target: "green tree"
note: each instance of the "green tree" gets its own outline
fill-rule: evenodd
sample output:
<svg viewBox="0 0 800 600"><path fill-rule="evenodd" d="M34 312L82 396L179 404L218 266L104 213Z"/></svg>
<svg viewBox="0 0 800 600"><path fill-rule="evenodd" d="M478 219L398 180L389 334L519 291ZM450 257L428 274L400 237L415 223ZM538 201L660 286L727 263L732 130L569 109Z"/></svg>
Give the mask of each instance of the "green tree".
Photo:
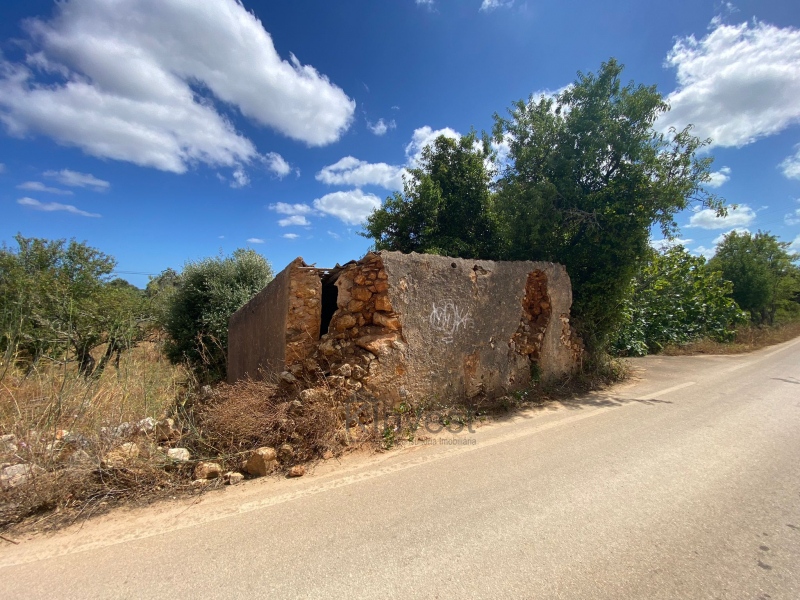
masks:
<svg viewBox="0 0 800 600"><path fill-rule="evenodd" d="M145 301L140 290L121 280L112 280L111 274L117 264L114 258L82 242L28 238L16 235L17 249L4 246L0 250L0 305L2 309L2 345L8 360L13 356L21 357L34 366L42 357L69 359L72 352L84 376L99 375L107 364L110 357L141 340L144 334L143 325L149 318ZM106 343L106 350L98 364L92 352Z"/></svg>
<svg viewBox="0 0 800 600"><path fill-rule="evenodd" d="M230 316L266 286L273 279L273 272L269 262L256 252L249 249L238 249L229 257L222 256L187 262L177 281L177 287L168 297L168 305L165 318L165 327L170 338L165 345L167 355L174 363L186 361L202 377L212 381L224 378L226 373L228 322Z"/></svg>
<svg viewBox="0 0 800 600"><path fill-rule="evenodd" d="M502 246L499 253L505 259L551 260L565 265L573 283L575 319L590 348L603 349L622 318L621 306L636 273L648 256L648 239L654 225L670 236L676 234L675 214L695 202L724 213L722 201L702 188L710 179L711 157L698 158L696 153L708 143L693 136L690 128L665 134L654 130L656 119L670 108L654 86L621 84L623 66L611 59L597 73L579 74L574 84L552 98L540 97L514 103L506 119L495 114L494 138L510 145L509 161L497 183L496 207Z"/></svg>
<svg viewBox="0 0 800 600"><path fill-rule="evenodd" d="M797 268L793 263L794 256L788 253L789 244L778 240L776 236L760 231L754 235L748 232L740 233L732 230L717 248L716 255L709 261L712 267L721 271L725 279L733 283L733 297L741 308L749 312L754 323L759 324L773 324L780 309L790 312L796 311L794 298L800 289L797 285Z"/></svg>
<svg viewBox="0 0 800 600"><path fill-rule="evenodd" d="M746 315L730 296L734 286L707 264L705 258L692 256L682 245L662 252L650 251L645 265L631 283L630 293L623 305L623 320L613 347L618 353L635 356L660 351L667 344L681 344L704 336L720 341L729 341L735 333L735 326L747 321Z"/></svg>
<svg viewBox="0 0 800 600"><path fill-rule="evenodd" d="M418 168L411 169L404 181L404 192L389 196L382 207L369 216L362 236L374 239L376 249L439 254L456 257L479 258L491 258L494 254L495 237L491 206L492 195L490 189L491 173L487 168L488 151L487 144L479 142L474 132L457 140L441 136L423 149Z"/></svg>

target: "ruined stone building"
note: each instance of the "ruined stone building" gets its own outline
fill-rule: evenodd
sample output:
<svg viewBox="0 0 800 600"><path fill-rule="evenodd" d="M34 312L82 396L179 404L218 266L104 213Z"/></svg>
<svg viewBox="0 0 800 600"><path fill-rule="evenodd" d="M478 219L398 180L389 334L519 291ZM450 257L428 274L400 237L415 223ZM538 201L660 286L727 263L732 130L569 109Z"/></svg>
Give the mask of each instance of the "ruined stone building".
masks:
<svg viewBox="0 0 800 600"><path fill-rule="evenodd" d="M317 370L345 379L344 383L386 401L441 399L498 395L527 386L533 376L558 377L576 368L583 347L571 331L569 317L572 295L570 280L563 265L540 262L495 262L383 251L332 269L313 268L299 258L287 266L270 284L229 319L229 382L248 377L257 378L284 371Z"/></svg>

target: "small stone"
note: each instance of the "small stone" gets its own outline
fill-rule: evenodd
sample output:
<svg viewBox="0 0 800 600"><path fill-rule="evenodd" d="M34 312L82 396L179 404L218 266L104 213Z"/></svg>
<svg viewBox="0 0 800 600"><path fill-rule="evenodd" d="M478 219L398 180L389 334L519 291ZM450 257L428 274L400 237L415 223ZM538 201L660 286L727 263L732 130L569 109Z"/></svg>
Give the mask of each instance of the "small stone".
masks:
<svg viewBox="0 0 800 600"><path fill-rule="evenodd" d="M213 390L211 386L209 385L203 385L200 391L200 395L201 399L206 399L212 396L213 394Z"/></svg>
<svg viewBox="0 0 800 600"><path fill-rule="evenodd" d="M390 302L387 295L383 294L376 296L375 307L376 311L390 312L393 310Z"/></svg>
<svg viewBox="0 0 800 600"><path fill-rule="evenodd" d="M353 315L347 314L336 319L335 324L335 328L339 331L343 331L352 327L356 325L357 321Z"/></svg>
<svg viewBox="0 0 800 600"><path fill-rule="evenodd" d="M289 414L295 415L301 412L303 408L303 403L299 400L295 399L290 403L289 410Z"/></svg>
<svg viewBox="0 0 800 600"><path fill-rule="evenodd" d="M291 461L294 457L294 451L292 446L288 443L280 446L277 453L278 458L281 463L287 463Z"/></svg>
<svg viewBox="0 0 800 600"><path fill-rule="evenodd" d="M244 475L240 473L231 471L224 475L225 482L229 485L236 485L240 483L244 480Z"/></svg>
<svg viewBox="0 0 800 600"><path fill-rule="evenodd" d="M373 316L373 322L377 325L379 325L389 330L396 331L400 329L401 325L398 319L394 317L389 316L382 313L376 312Z"/></svg>
<svg viewBox="0 0 800 600"><path fill-rule="evenodd" d="M343 364L338 370L338 374L345 377L350 377L352 373L352 368L350 364Z"/></svg>
<svg viewBox="0 0 800 600"><path fill-rule="evenodd" d="M194 473L195 479L201 480L204 479L214 479L220 477L222 474L222 467L218 463L212 462L201 462L197 464Z"/></svg>
<svg viewBox="0 0 800 600"><path fill-rule="evenodd" d="M361 287L355 287L351 292L353 299L360 300L365 302L369 300L372 296L372 292L365 288Z"/></svg>
<svg viewBox="0 0 800 600"><path fill-rule="evenodd" d="M172 448L167 451L168 458L174 461L179 462L186 462L190 461L191 455L189 450L184 448Z"/></svg>
<svg viewBox="0 0 800 600"><path fill-rule="evenodd" d="M331 376L327 378L328 384L332 387L342 387L345 382L345 378L341 376Z"/></svg>
<svg viewBox="0 0 800 600"><path fill-rule="evenodd" d="M387 281L383 280L379 280L375 282L374 286L373 286L376 292L384 292L388 290L389 286Z"/></svg>
<svg viewBox="0 0 800 600"><path fill-rule="evenodd" d="M209 484L209 480L207 479L197 479L191 482L192 487L200 488L204 487Z"/></svg>
<svg viewBox="0 0 800 600"><path fill-rule="evenodd" d="M364 301L354 299L347 303L347 310L354 313L360 312L365 306Z"/></svg>
<svg viewBox="0 0 800 600"><path fill-rule="evenodd" d="M335 455L330 450L326 450L322 455L323 460L330 460Z"/></svg>
<svg viewBox="0 0 800 600"><path fill-rule="evenodd" d="M112 450L105 458L104 462L106 466L114 468L120 468L124 466L128 463L136 459L139 455L139 448L134 442L128 442Z"/></svg>
<svg viewBox="0 0 800 600"><path fill-rule="evenodd" d="M67 460L68 463L75 466L80 465L86 465L92 462L90 455L86 451L79 449L71 454Z"/></svg>
<svg viewBox="0 0 800 600"><path fill-rule="evenodd" d="M376 356L384 355L389 353L393 343L397 338L397 334L386 334L384 335L370 335L364 336L355 341L356 345L367 350Z"/></svg>
<svg viewBox="0 0 800 600"><path fill-rule="evenodd" d="M151 417L146 417L137 422L135 425L137 432L143 434L147 435L152 433L155 429L156 425L156 421Z"/></svg>
<svg viewBox="0 0 800 600"><path fill-rule="evenodd" d="M268 447L261 447L253 452L247 461L245 468L249 474L259 476L264 476L270 473L276 465L276 460L277 454L274 448Z"/></svg>
<svg viewBox="0 0 800 600"><path fill-rule="evenodd" d="M169 418L159 420L155 428L155 437L158 442L163 442L178 438L181 436L181 431L179 427L177 427L174 420Z"/></svg>
<svg viewBox="0 0 800 600"><path fill-rule="evenodd" d="M287 371L285 371L280 374L280 380L285 383L289 384L293 384L297 382L297 378L291 373Z"/></svg>
<svg viewBox="0 0 800 600"><path fill-rule="evenodd" d="M0 470L0 489L5 490L17 487L26 483L31 479L35 478L36 476L45 472L43 468L29 464L23 463L21 464L7 466Z"/></svg>
<svg viewBox="0 0 800 600"><path fill-rule="evenodd" d="M12 454L16 453L18 449L17 444L17 437L13 434L8 434L6 435L0 436L0 454Z"/></svg>
<svg viewBox="0 0 800 600"><path fill-rule="evenodd" d="M289 469L288 476L293 478L298 477L302 477L305 473L305 467L301 465L297 465Z"/></svg>

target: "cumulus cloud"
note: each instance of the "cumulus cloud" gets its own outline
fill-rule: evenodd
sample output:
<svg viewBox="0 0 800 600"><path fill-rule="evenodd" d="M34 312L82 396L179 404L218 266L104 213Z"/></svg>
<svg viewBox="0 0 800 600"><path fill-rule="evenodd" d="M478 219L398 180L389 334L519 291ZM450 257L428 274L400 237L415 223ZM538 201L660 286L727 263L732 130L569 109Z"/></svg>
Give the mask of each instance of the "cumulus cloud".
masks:
<svg viewBox="0 0 800 600"><path fill-rule="evenodd" d="M286 233L281 237L292 240L298 238L299 236L298 234L292 233Z"/></svg>
<svg viewBox="0 0 800 600"><path fill-rule="evenodd" d="M798 235L793 241L790 245L789 248L790 251L795 254L800 254L800 235Z"/></svg>
<svg viewBox="0 0 800 600"><path fill-rule="evenodd" d="M280 214L293 215L306 215L311 214L314 212L311 206L302 203L292 204L281 202L270 204L268 208Z"/></svg>
<svg viewBox="0 0 800 600"><path fill-rule="evenodd" d="M706 185L712 188L716 188L720 187L728 181L730 180L730 175L732 171L729 167L725 166L718 171L710 173L710 181Z"/></svg>
<svg viewBox="0 0 800 600"><path fill-rule="evenodd" d="M265 243L265 240L260 238L247 238L247 243L257 244L261 244Z"/></svg>
<svg viewBox="0 0 800 600"><path fill-rule="evenodd" d="M29 191L33 191L46 193L50 193L58 195L73 195L73 192L69 190L64 190L57 188L49 187L40 182L32 181L25 182L17 186L17 189Z"/></svg>
<svg viewBox="0 0 800 600"><path fill-rule="evenodd" d="M407 171L402 167L389 165L385 163L369 163L350 156L346 156L335 163L325 167L315 175L317 180L329 185L351 185L355 186L374 185L380 186L390 190L398 190L403 188L402 176Z"/></svg>
<svg viewBox="0 0 800 600"><path fill-rule="evenodd" d="M279 154L274 152L269 152L264 158L267 168L276 176L280 179L291 173L292 169L291 165Z"/></svg>
<svg viewBox="0 0 800 600"><path fill-rule="evenodd" d="M278 220L278 225L282 227L291 226L306 226L311 224L304 216L300 215L293 215L282 219Z"/></svg>
<svg viewBox="0 0 800 600"><path fill-rule="evenodd" d="M780 163L779 167L786 178L793 179L800 179L800 145L798 145L796 154L790 156Z"/></svg>
<svg viewBox="0 0 800 600"><path fill-rule="evenodd" d="M680 245L686 246L694 241L691 239L679 239L681 238L669 239L665 238L660 240L655 240L651 238L650 241L650 246L656 250L661 252Z"/></svg>
<svg viewBox="0 0 800 600"><path fill-rule="evenodd" d="M352 122L356 103L323 75L291 54L288 60L281 59L262 23L237 0L218 0L214 2L189 2L182 0L73 0L57 3L52 20L33 19L26 21L28 55L24 64L0 63L0 117L12 135L44 134L65 145L80 147L89 155L131 162L181 174L195 163L233 167L258 157L254 143L238 133L207 95L258 123L314 147L336 142Z"/></svg>
<svg viewBox="0 0 800 600"><path fill-rule="evenodd" d="M238 166L232 174L233 179L230 185L233 189L245 187L250 183L249 177L241 166Z"/></svg>
<svg viewBox="0 0 800 600"><path fill-rule="evenodd" d="M367 121L367 125L370 131L374 134L378 136L382 136L386 134L388 130L396 128L396 122L393 120L387 122L381 117L376 123L372 123L369 121Z"/></svg>
<svg viewBox="0 0 800 600"><path fill-rule="evenodd" d="M760 138L778 133L800 119L800 46L800 30L789 27L781 28L757 21L728 26L716 18L711 24L709 33L700 39L691 36L678 39L668 54L665 65L676 69L678 88L667 97L672 109L659 120L659 126L666 130L670 125L680 129L690 123L695 125L698 136L712 138L714 146L741 147Z"/></svg>
<svg viewBox="0 0 800 600"><path fill-rule="evenodd" d="M718 217L715 210L711 209L705 209L697 211L691 216L689 224L685 227L696 227L704 229L721 229L734 227L743 227L748 225L753 222L756 217L756 212L743 203L736 208L729 208L727 217Z"/></svg>
<svg viewBox="0 0 800 600"><path fill-rule="evenodd" d="M786 214L784 218L785 225L793 225L800 224L800 207L793 212ZM800 200L797 201L800 202Z"/></svg>
<svg viewBox="0 0 800 600"><path fill-rule="evenodd" d="M362 223L368 215L381 206L381 199L371 194L366 194L359 189L334 192L314 200L314 207L320 212L334 216L348 224L355 225Z"/></svg>
<svg viewBox="0 0 800 600"><path fill-rule="evenodd" d="M43 203L37 200L27 197L16 200L18 204L32 209L47 212L63 211L86 217L99 218L102 216L96 213L92 213L79 209L75 206L53 202L47 203Z"/></svg>
<svg viewBox="0 0 800 600"><path fill-rule="evenodd" d="M711 259L716 253L716 246L709 248L701 245L694 249L693 252L698 255L705 257L707 259Z"/></svg>
<svg viewBox="0 0 800 600"><path fill-rule="evenodd" d="M442 129L434 130L429 126L425 126L415 130L412 135L412 139L406 147L405 152L408 161L408 165L413 168L418 167L423 148L435 141L438 137L442 135L451 139L457 140L461 138L460 134L454 130L448 127Z"/></svg>
<svg viewBox="0 0 800 600"><path fill-rule="evenodd" d="M59 171L50 170L43 173L43 176L54 179L63 185L75 187L87 188L96 191L107 191L111 186L109 182L100 179L92 175L78 172L67 169L63 169Z"/></svg>
<svg viewBox="0 0 800 600"><path fill-rule="evenodd" d="M751 233L749 229L742 227L732 228L730 231L721 234L714 239L712 243L715 247L724 242L725 238L732 233L735 232L740 235L747 234Z"/></svg>

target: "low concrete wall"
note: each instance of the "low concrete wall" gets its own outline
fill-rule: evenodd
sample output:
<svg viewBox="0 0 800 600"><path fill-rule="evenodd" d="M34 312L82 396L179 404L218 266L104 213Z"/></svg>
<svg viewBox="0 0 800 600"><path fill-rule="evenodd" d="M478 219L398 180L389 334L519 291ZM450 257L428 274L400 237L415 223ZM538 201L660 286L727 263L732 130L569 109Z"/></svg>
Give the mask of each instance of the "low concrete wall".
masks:
<svg viewBox="0 0 800 600"><path fill-rule="evenodd" d="M249 377L258 378L261 370L269 372L281 371L285 368L287 323L289 318L291 278L294 271L305 264L299 257L291 263L282 271L260 292L250 301L231 316L229 320L228 363L227 370L229 383Z"/></svg>

